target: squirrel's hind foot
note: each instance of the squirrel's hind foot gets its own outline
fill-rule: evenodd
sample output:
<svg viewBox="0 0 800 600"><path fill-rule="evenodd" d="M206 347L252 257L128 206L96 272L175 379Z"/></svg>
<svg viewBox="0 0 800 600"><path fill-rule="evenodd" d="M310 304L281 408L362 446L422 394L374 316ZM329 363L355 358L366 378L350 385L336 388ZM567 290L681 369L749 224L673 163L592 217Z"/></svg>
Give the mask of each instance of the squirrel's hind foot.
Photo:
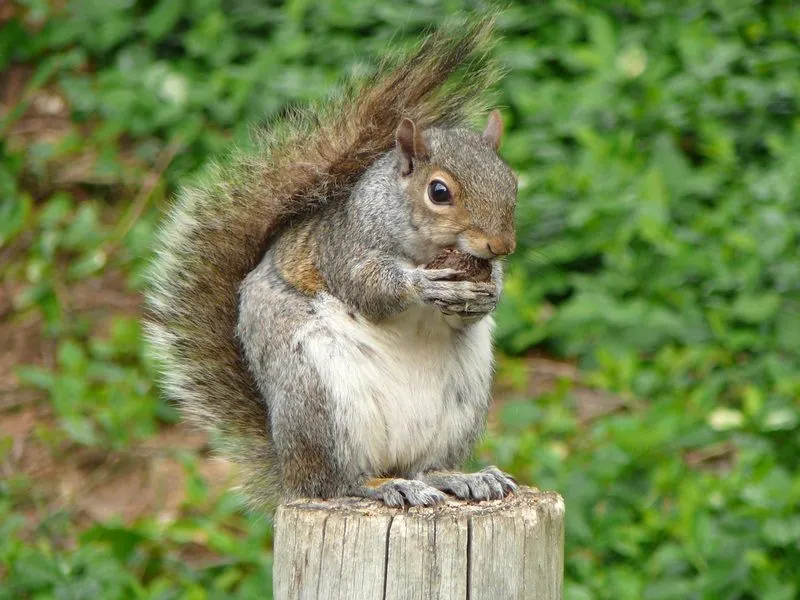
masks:
<svg viewBox="0 0 800 600"><path fill-rule="evenodd" d="M376 488L369 491L369 497L382 502L389 507L418 506L432 506L446 500L446 495L434 487L418 480L394 479L389 479Z"/></svg>
<svg viewBox="0 0 800 600"><path fill-rule="evenodd" d="M451 494L460 499L480 501L484 500L501 499L519 488L512 477L493 466L490 466L476 473L468 473L435 471L422 474L419 479L437 489Z"/></svg>

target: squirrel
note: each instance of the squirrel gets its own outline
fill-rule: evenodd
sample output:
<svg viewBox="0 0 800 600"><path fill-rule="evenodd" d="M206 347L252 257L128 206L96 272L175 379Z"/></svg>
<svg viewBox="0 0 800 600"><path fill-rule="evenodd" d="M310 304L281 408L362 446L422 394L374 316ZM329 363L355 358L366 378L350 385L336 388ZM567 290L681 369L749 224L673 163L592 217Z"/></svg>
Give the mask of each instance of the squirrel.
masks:
<svg viewBox="0 0 800 600"><path fill-rule="evenodd" d="M245 497L256 507L295 498L353 496L377 499L389 506L435 505L449 494L467 500L499 499L518 488L513 478L493 466L471 474L458 472L485 428L493 369L493 314L502 286L502 257L513 251L517 177L497 153L504 127L498 111L491 112L482 135L467 124L484 111L482 98L499 74L489 55L492 39L491 16L440 28L394 65L381 64L376 75L350 85L322 105L292 113L259 137L256 151L237 151L226 164L213 166L203 184L183 188L160 229L147 298L147 337L161 364L164 388L191 421L210 431L222 455L238 464ZM490 282L459 279L459 269L423 267L446 247L492 261Z"/></svg>

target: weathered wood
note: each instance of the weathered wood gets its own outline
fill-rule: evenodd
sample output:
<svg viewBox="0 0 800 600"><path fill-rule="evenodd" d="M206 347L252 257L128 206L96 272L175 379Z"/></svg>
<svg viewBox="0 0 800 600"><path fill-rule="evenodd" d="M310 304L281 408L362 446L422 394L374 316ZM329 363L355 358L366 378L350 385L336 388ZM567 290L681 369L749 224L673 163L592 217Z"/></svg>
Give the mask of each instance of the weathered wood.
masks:
<svg viewBox="0 0 800 600"><path fill-rule="evenodd" d="M564 503L558 494L524 488L504 500L470 503L453 500L433 508L391 509L372 501L347 498L332 501L300 500L280 506L276 515L273 579L276 600L428 600L484 600L517 599L556 600L561 598L563 571Z"/></svg>

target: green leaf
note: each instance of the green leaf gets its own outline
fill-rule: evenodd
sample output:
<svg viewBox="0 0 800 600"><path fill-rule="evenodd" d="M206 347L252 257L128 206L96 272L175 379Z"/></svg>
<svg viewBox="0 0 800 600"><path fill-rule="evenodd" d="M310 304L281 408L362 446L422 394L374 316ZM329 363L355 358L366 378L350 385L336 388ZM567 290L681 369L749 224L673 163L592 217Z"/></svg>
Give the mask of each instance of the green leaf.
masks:
<svg viewBox="0 0 800 600"><path fill-rule="evenodd" d="M78 343L73 340L66 339L60 342L58 349L58 363L65 371L79 373L84 371L87 365L87 358L83 349Z"/></svg>
<svg viewBox="0 0 800 600"><path fill-rule="evenodd" d="M172 32L179 20L183 15L185 8L185 2L182 0L160 0L148 14L144 23L144 28L147 35L151 40L159 40L169 33Z"/></svg>
<svg viewBox="0 0 800 600"><path fill-rule="evenodd" d="M76 442L88 446L96 445L99 441L94 425L90 419L83 417L68 415L60 419L60 425L70 438Z"/></svg>
<svg viewBox="0 0 800 600"><path fill-rule="evenodd" d="M738 318L746 322L753 323L762 323L775 316L782 303L781 297L777 294L773 293L764 293L762 294L744 294L739 296L736 300L733 306L733 315Z"/></svg>
<svg viewBox="0 0 800 600"><path fill-rule="evenodd" d="M56 379L52 371L44 368L32 366L20 366L15 369L16 375L23 384L50 391L53 387Z"/></svg>
<svg viewBox="0 0 800 600"><path fill-rule="evenodd" d="M25 195L18 196L9 194L0 203L0 247L4 246L10 242L12 238L19 234L30 217L31 211L31 200L29 196ZM2 167L0 164L0 171Z"/></svg>

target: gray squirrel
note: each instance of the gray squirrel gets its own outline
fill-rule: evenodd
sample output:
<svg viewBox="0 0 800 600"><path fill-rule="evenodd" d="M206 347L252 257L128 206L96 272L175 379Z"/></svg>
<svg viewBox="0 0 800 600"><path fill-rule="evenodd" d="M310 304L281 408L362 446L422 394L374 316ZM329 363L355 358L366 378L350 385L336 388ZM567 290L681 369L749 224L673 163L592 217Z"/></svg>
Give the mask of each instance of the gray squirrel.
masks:
<svg viewBox="0 0 800 600"><path fill-rule="evenodd" d="M184 189L164 221L150 278L147 335L161 362L164 388L190 420L211 431L222 455L238 464L245 496L256 506L294 498L354 496L378 499L390 506L432 505L445 499L445 493L472 500L501 498L516 489L516 481L493 466L469 475L458 471L486 426L493 366L492 315L502 287L501 257L513 251L517 178L497 154L503 127L499 112L492 112L482 135L467 126L483 110L482 97L498 76L490 57L491 17L441 28L393 66L384 63L374 77L348 86L321 106L292 113L260 137L257 150L235 154L226 165L213 167L202 185ZM452 248L492 261L490 282L457 280L457 269L424 267L441 249Z"/></svg>

